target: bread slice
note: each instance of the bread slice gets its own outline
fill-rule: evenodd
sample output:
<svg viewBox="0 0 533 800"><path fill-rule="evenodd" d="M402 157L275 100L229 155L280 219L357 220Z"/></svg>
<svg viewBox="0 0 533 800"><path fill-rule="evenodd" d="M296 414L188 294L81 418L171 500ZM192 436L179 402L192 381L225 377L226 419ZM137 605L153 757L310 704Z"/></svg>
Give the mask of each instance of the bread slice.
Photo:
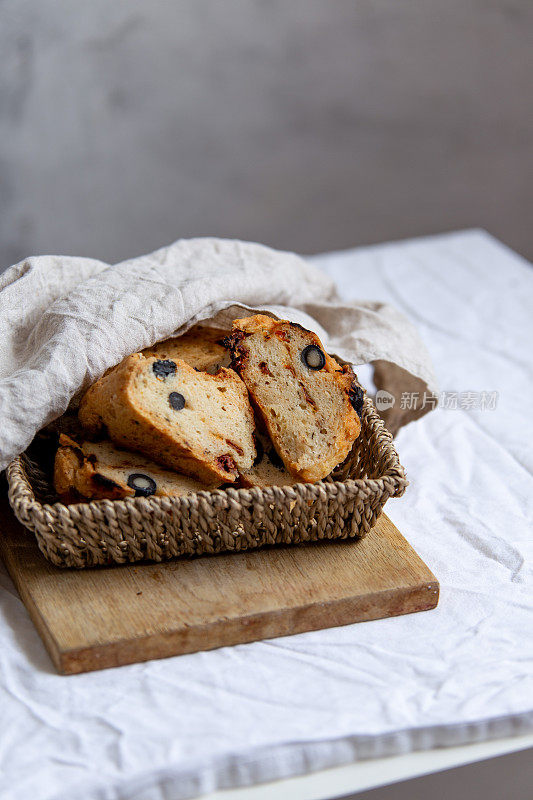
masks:
<svg viewBox="0 0 533 800"><path fill-rule="evenodd" d="M118 499L140 496L161 496L174 497L214 488L206 485L194 479L163 468L144 457L119 448L109 441L93 442L85 441L79 444L65 434L61 434L54 467L54 486L62 502L67 503L77 502L81 500Z"/></svg>
<svg viewBox="0 0 533 800"><path fill-rule="evenodd" d="M239 472L251 467L257 453L253 439L254 421L246 387L234 371L223 368L213 375L198 371L182 360L159 359L136 353L127 358L93 385L82 398L79 410L79 420L91 437L106 427L109 438L117 444L148 456L158 463L208 483L215 481L235 482Z"/></svg>
<svg viewBox="0 0 533 800"><path fill-rule="evenodd" d="M228 332L200 325L196 325L183 335L170 338L142 351L143 355L147 357L153 356L159 359L168 359L173 360L180 359L186 362L196 369L201 370L214 374L223 366L229 366L230 358L226 349L219 342Z"/></svg>
<svg viewBox="0 0 533 800"><path fill-rule="evenodd" d="M293 485L299 482L286 469L281 459L267 434L255 431L255 440L257 455L253 465L250 469L240 473L240 486L248 488L255 487L284 486Z"/></svg>
<svg viewBox="0 0 533 800"><path fill-rule="evenodd" d="M224 342L232 354L232 366L242 378L264 422L275 447L289 473L302 481L316 481L324 478L345 459L361 429L360 419L355 407L360 405L360 390L350 367L341 365L326 353L318 337L298 324L277 320L261 314L234 321L232 333Z"/></svg>

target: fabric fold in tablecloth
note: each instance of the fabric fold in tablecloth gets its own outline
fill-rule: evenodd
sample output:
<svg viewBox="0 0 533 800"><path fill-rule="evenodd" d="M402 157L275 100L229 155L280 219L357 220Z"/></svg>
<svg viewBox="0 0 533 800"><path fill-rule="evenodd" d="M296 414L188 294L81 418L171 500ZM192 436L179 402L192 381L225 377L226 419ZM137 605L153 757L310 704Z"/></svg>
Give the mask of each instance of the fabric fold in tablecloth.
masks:
<svg viewBox="0 0 533 800"><path fill-rule="evenodd" d="M214 318L219 327L234 318L260 310L297 321L320 335L329 351L356 365L378 360L386 365L384 389L389 378L402 390L435 392L436 384L429 356L413 325L397 310L380 302L343 301L331 279L294 254L240 241L207 238L178 241L151 254L113 265L89 259L54 256L32 257L8 269L0 278L0 419L0 471L29 445L36 432L64 412L72 398L126 356L175 333L183 332L195 322ZM395 430L418 415L406 407L394 421Z"/></svg>

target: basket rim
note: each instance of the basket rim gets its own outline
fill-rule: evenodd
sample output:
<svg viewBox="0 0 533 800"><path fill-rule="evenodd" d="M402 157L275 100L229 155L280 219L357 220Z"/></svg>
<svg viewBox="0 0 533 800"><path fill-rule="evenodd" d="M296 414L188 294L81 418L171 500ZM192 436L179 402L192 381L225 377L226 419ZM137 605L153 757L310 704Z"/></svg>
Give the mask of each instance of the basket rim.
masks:
<svg viewBox="0 0 533 800"><path fill-rule="evenodd" d="M392 436L377 413L371 399L367 395L364 401L361 433L364 427L370 427L385 439L384 445L389 463L378 478L349 478L342 480L324 480L313 483L302 482L284 486L250 487L204 490L176 497L159 496L127 498L113 500L105 499L74 503L67 505L60 502L43 503L37 499L25 466L26 452L14 458L6 468L6 475L8 480L10 504L27 511L41 509L55 514L63 510L75 514L94 509L104 509L110 504L117 510L135 509L140 512L162 507L170 508L174 511L188 507L193 500L208 502L226 499L238 503L263 500L294 499L298 495L311 499L324 492L327 497L334 497L340 492L349 496L364 490L371 493L388 491L389 496L397 497L402 495L409 482L394 446ZM16 502L13 496L16 490L17 495Z"/></svg>

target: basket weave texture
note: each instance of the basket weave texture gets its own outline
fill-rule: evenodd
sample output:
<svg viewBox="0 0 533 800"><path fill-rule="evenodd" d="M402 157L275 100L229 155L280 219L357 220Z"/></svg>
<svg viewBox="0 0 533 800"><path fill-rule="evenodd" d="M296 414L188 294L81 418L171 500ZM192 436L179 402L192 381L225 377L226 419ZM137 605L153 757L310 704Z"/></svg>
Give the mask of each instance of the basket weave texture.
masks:
<svg viewBox="0 0 533 800"><path fill-rule="evenodd" d="M57 566L79 568L144 560L163 561L184 555L214 554L223 551L241 551L266 545L289 544L312 541L363 537L374 525L388 498L402 496L408 483L388 431L367 397L363 407L361 433L347 459L329 478L316 484L298 484L293 486L205 491L176 498L155 497L100 501L65 505L56 501L53 486L42 467L26 453L12 461L7 470L10 503L18 520L36 535L39 548L48 560Z"/></svg>

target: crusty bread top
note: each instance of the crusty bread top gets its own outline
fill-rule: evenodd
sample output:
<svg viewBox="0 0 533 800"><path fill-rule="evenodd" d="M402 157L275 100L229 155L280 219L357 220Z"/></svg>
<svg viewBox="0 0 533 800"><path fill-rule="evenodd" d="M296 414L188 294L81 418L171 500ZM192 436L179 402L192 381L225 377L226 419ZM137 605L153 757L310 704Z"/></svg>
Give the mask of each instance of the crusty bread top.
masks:
<svg viewBox="0 0 533 800"><path fill-rule="evenodd" d="M302 481L315 481L326 477L348 454L360 431L360 419L354 407L357 394L354 374L349 366L342 366L326 353L318 337L298 324L260 314L234 321L232 333L224 342L232 354L232 366L243 379L257 408L262 416L275 447L289 472Z"/></svg>

